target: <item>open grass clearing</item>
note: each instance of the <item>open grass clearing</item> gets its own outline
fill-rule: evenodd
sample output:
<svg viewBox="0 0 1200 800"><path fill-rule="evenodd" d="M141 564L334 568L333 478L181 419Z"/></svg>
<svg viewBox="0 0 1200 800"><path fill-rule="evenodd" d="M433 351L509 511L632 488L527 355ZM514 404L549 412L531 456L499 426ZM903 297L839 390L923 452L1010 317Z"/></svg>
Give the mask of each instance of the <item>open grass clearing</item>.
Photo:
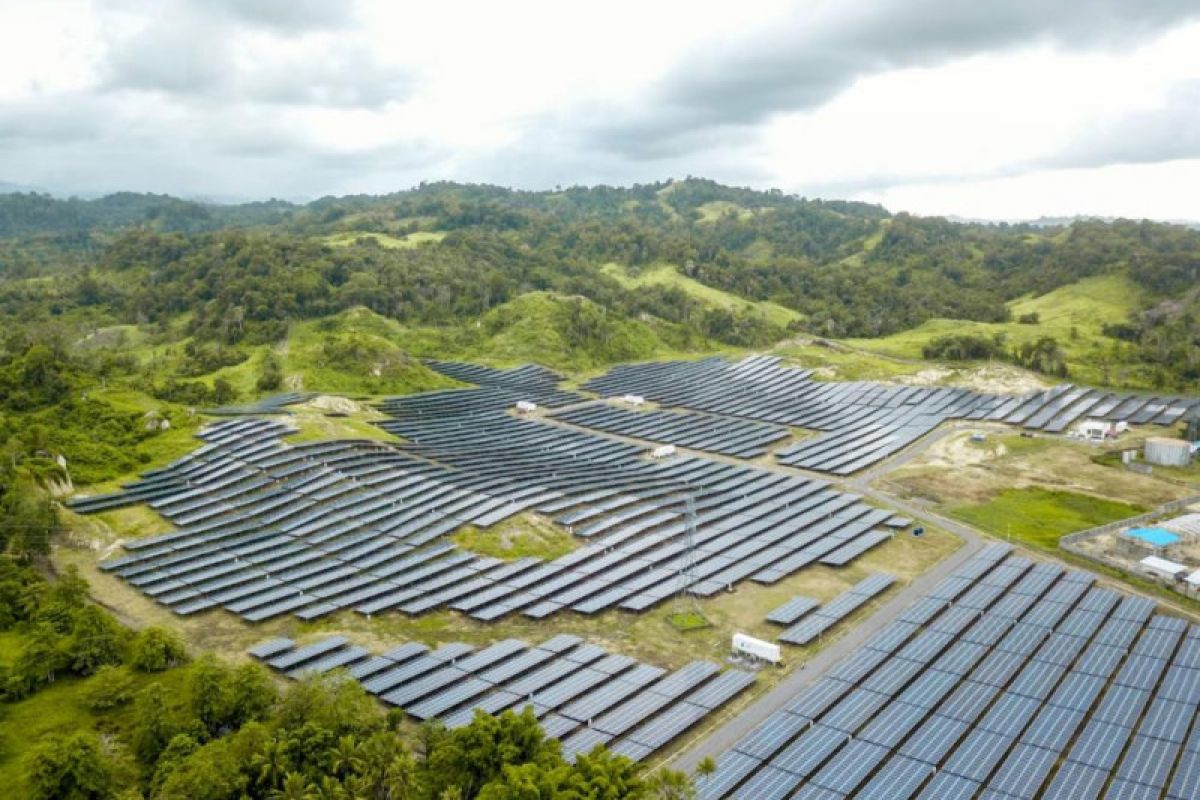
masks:
<svg viewBox="0 0 1200 800"><path fill-rule="evenodd" d="M371 240L382 247L390 249L407 249L430 243L440 242L447 233L443 231L417 231L401 236L395 236L391 234L367 231L344 231L323 237L322 241L326 244L336 247L346 247L356 244L361 240Z"/></svg>
<svg viewBox="0 0 1200 800"><path fill-rule="evenodd" d="M966 320L932 319L913 329L882 338L846 340L850 346L900 358L919 359L925 346L939 336L973 334L989 337L1003 333L1009 348L1047 336L1054 337L1065 351L1072 379L1083 383L1108 383L1104 379L1134 386L1142 386L1142 378L1131 372L1122 377L1115 368L1106 373L1103 363L1109 360L1113 342L1102 334L1103 324L1125 322L1131 312L1141 306L1142 294L1138 287L1123 275L1109 275L1085 279L1036 297L1019 298L1008 303L1013 321L1002 323L985 323ZM1035 313L1040 317L1038 324L1022 324L1016 320L1021 316Z"/></svg>
<svg viewBox="0 0 1200 800"><path fill-rule="evenodd" d="M461 548L482 555L508 560L532 557L550 561L576 550L579 544L577 539L547 518L534 512L524 512L487 528L479 528L473 525L465 525L450 538Z"/></svg>
<svg viewBox="0 0 1200 800"><path fill-rule="evenodd" d="M1064 491L1047 490L1038 486L1019 489L1006 489L984 503L947 507L946 513L994 535L1014 539L1038 548L1056 550L1059 539L1065 535L1146 512L1145 507Z"/></svg>
<svg viewBox="0 0 1200 800"><path fill-rule="evenodd" d="M617 263L609 263L602 266L602 272L629 288L655 285L679 289L696 299L711 307L757 314L779 327L786 327L789 323L803 317L799 312L778 304L764 301L751 301L734 294L704 284L680 273L676 266L668 264L651 265L635 271Z"/></svg>

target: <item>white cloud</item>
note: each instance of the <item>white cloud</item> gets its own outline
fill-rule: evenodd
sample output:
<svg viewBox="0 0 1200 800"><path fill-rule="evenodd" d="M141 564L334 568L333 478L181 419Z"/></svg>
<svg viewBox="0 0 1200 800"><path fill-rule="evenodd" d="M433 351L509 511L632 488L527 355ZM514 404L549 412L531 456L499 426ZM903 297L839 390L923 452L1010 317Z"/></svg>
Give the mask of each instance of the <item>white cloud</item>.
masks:
<svg viewBox="0 0 1200 800"><path fill-rule="evenodd" d="M173 0L0 0L0 180L70 191L125 189L252 196L388 191L428 179L491 181L533 188L576 183L633 183L689 174L807 194L876 198L897 209L1003 217L1082 212L1200 217L1178 178L1199 155L1200 24L1193 4L1168 0L1098 0L1094 10L1050 15L1034 0L967 12L942 0L787 3L782 0L748 0L731 15L728 3L615 1L598 6L551 2L398 4L375 0L354 3Z"/></svg>

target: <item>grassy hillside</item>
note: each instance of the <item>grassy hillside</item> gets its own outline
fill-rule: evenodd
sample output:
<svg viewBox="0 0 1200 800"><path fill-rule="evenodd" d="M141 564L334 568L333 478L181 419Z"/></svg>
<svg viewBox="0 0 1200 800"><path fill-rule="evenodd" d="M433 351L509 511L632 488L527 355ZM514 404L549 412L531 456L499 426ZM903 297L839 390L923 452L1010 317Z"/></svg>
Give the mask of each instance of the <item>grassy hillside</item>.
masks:
<svg viewBox="0 0 1200 800"><path fill-rule="evenodd" d="M758 314L774 325L785 327L802 316L799 312L775 303L763 301L751 301L729 292L709 286L679 273L675 265L663 264L653 265L634 272L619 264L611 263L602 266L602 272L629 288L655 285L680 289L708 306L734 311L742 310Z"/></svg>
<svg viewBox="0 0 1200 800"><path fill-rule="evenodd" d="M920 359L924 346L934 339L951 334L1005 335L1009 347L1048 336L1055 338L1066 352L1072 380L1104 384L1103 363L1111 354L1112 340L1102 335L1102 325L1122 322L1143 302L1142 291L1123 275L1108 275L1081 280L1036 297L1026 296L1008 303L1013 321L1002 323L986 323L964 320L934 319L908 331L877 339L856 339L847 341L852 346L900 358ZM1022 316L1037 313L1040 321L1036 324L1023 324L1015 320ZM1121 382L1136 385L1141 383L1137 373L1129 372ZM1110 375L1108 380L1113 381L1117 376Z"/></svg>
<svg viewBox="0 0 1200 800"><path fill-rule="evenodd" d="M439 242L446 236L445 232L437 231L418 231L399 237L383 233L363 231L346 231L322 237L322 241L326 244L337 247L343 247L352 245L362 239L369 239L386 248L399 249L410 248L432 242Z"/></svg>
<svg viewBox="0 0 1200 800"><path fill-rule="evenodd" d="M278 348L284 353L284 374L295 389L343 394L402 394L458 386L457 382L431 370L411 355L405 344L407 330L398 323L363 308L354 308L332 317L291 325L285 347Z"/></svg>
<svg viewBox="0 0 1200 800"><path fill-rule="evenodd" d="M535 362L566 371L579 371L622 361L643 360L665 355L687 344L669 324L631 320L607 314L604 309L586 298L563 296L547 292L531 292L493 309L473 324L461 329L446 331L419 346L429 354L474 359L501 365Z"/></svg>

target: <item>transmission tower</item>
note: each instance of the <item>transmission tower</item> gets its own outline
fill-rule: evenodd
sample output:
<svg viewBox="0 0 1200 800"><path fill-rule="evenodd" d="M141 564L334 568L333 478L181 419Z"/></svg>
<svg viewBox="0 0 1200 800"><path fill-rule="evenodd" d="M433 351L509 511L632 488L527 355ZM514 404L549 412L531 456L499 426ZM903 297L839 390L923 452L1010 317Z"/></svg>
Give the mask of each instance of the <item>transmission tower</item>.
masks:
<svg viewBox="0 0 1200 800"><path fill-rule="evenodd" d="M696 520L694 496L690 489L683 491L684 509L684 521L683 552L680 557L675 604L675 615L694 614L703 619L698 598L694 590L697 579L695 544Z"/></svg>

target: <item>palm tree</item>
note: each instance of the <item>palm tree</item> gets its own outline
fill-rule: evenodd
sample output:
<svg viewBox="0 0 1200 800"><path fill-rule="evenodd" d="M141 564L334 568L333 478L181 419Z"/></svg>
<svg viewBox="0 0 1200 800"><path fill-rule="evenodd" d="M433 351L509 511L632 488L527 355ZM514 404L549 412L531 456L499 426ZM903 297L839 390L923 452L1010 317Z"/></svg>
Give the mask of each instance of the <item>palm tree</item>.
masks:
<svg viewBox="0 0 1200 800"><path fill-rule="evenodd" d="M321 800L312 786L298 773L288 773L283 782L281 788L273 791L268 795L272 800Z"/></svg>
<svg viewBox="0 0 1200 800"><path fill-rule="evenodd" d="M404 752L395 756L388 765L383 779L384 795L388 800L410 800L418 796L420 788L416 762L408 752Z"/></svg>
<svg viewBox="0 0 1200 800"><path fill-rule="evenodd" d="M252 768L255 772L259 785L270 790L278 787L288 773L289 759L287 742L278 738L271 738L266 743L262 750L254 755L251 762Z"/></svg>
<svg viewBox="0 0 1200 800"><path fill-rule="evenodd" d="M659 769L650 775L647 783L650 790L650 796L659 800L693 800L696 796L696 790L689 776L683 772L667 769Z"/></svg>
<svg viewBox="0 0 1200 800"><path fill-rule="evenodd" d="M717 765L715 761L712 757L704 757L697 765L695 771L696 775L703 777L711 776L716 771Z"/></svg>
<svg viewBox="0 0 1200 800"><path fill-rule="evenodd" d="M342 777L347 775L360 773L364 764L362 749L355 737L348 735L340 737L330 756L330 766L333 774Z"/></svg>

